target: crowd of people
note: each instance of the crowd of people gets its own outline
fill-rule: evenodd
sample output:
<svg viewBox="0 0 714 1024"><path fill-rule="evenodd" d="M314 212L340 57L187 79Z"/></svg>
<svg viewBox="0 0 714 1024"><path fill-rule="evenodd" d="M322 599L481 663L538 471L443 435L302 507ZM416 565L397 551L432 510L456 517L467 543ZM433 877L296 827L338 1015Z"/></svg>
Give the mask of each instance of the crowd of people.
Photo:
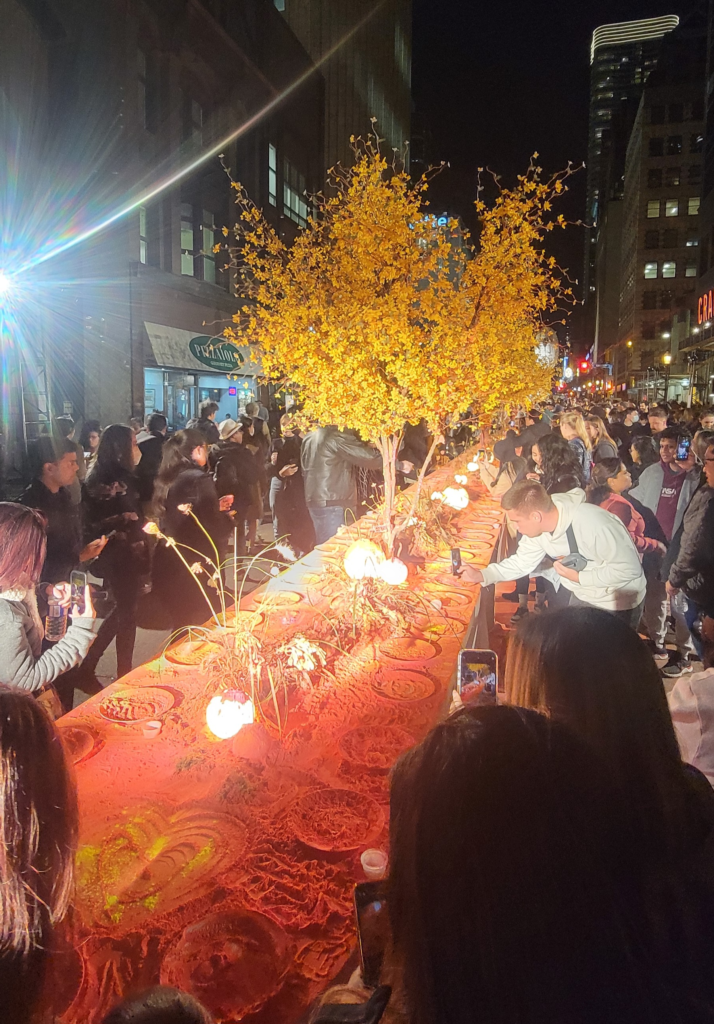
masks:
<svg viewBox="0 0 714 1024"><path fill-rule="evenodd" d="M326 991L313 1011L317 1024L471 1024L635 1024L714 1024L714 511L714 413L657 406L647 410L624 406L561 409L551 404L533 410L480 461L482 479L505 509L513 546L508 556L482 570L465 567L464 578L483 585L512 580L517 609L499 693L459 707L398 761L391 774L389 873L380 890L389 925L378 988L366 989L359 971L348 984ZM266 503L272 511L276 541L287 540L293 557L335 532L359 503L355 469L380 470L379 456L351 434L325 427L302 436L289 416L273 437L256 407L218 425L209 403L197 421L168 438L166 418L155 413L146 424L97 428L94 450L76 444L67 419L32 447L33 480L18 502L0 502L0 833L0 1001L8 1021L27 1024L46 992L59 926L71 906L78 827L77 797L55 725L54 686L66 708L76 685L91 688L98 657L114 639L121 672L131 667L139 595L149 578L177 627L207 619L185 568L166 545L150 549L147 518L208 566L234 535L237 553L249 556ZM186 993L161 987L134 994L107 1014L103 1024L211 1024L211 1014ZM62 638L50 644L43 634L43 603L76 601L66 582L77 567L90 568L107 593L86 588ZM423 448L420 429L401 451L401 472L411 474ZM93 604L109 602L98 633ZM663 675L677 679L668 702Z"/></svg>

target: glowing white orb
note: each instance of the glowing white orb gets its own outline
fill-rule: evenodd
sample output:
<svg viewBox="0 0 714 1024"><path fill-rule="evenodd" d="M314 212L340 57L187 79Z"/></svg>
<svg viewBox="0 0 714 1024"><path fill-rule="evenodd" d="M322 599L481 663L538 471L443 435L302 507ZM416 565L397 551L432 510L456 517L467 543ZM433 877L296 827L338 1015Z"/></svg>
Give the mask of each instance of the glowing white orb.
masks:
<svg viewBox="0 0 714 1024"><path fill-rule="evenodd" d="M463 510L468 506L469 502L468 492L463 488L454 488L450 487L445 489L443 496L443 503L456 510Z"/></svg>
<svg viewBox="0 0 714 1024"><path fill-rule="evenodd" d="M468 463L467 467L468 471L473 472L477 471L479 467L478 462L474 461L473 461L469 463Z"/></svg>
<svg viewBox="0 0 714 1024"><path fill-rule="evenodd" d="M407 565L399 559L395 558L384 560L379 567L379 576L385 583L395 586L402 584L407 580L408 572Z"/></svg>
<svg viewBox="0 0 714 1024"><path fill-rule="evenodd" d="M379 569L385 558L384 554L377 544L367 539L361 539L354 542L347 550L344 556L343 565L348 576L354 580L360 580L366 577L378 577Z"/></svg>
<svg viewBox="0 0 714 1024"><path fill-rule="evenodd" d="M468 478L464 475L455 475L455 482L459 484L465 484L468 482Z"/></svg>
<svg viewBox="0 0 714 1024"><path fill-rule="evenodd" d="M206 715L206 723L211 732L220 739L228 739L236 735L244 725L254 723L254 704L243 691L231 690L213 697L207 706Z"/></svg>
<svg viewBox="0 0 714 1024"><path fill-rule="evenodd" d="M432 492L431 496L431 500L434 501L441 501L443 500L443 496L442 492L434 491L436 492Z"/></svg>

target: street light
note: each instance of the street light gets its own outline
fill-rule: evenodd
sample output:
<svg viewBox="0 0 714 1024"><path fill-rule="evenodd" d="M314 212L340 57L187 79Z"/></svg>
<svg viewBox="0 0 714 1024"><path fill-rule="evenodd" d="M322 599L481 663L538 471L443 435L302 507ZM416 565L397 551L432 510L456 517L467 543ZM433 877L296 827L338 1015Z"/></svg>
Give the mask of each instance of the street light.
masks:
<svg viewBox="0 0 714 1024"><path fill-rule="evenodd" d="M665 366L664 402L666 403L668 399L669 378L670 372L670 367L672 360L672 353L667 352L662 355L662 360Z"/></svg>

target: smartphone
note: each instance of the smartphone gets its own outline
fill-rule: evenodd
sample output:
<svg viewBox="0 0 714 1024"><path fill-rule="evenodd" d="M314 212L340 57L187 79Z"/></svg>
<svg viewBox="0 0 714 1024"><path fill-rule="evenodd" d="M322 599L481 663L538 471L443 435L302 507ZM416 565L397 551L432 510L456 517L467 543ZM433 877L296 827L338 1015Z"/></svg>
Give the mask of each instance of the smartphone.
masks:
<svg viewBox="0 0 714 1024"><path fill-rule="evenodd" d="M588 561L580 552L573 552L561 558L561 564L578 572L582 571L587 567Z"/></svg>
<svg viewBox="0 0 714 1024"><path fill-rule="evenodd" d="M462 697L467 700L481 693L493 695L497 694L498 674L498 659L496 654L493 650L485 649L464 649L459 652L457 679L457 690Z"/></svg>
<svg viewBox="0 0 714 1024"><path fill-rule="evenodd" d="M366 988L376 988L379 984L382 964L389 937L389 920L381 882L364 882L356 885L354 891L354 903L363 981Z"/></svg>
<svg viewBox="0 0 714 1024"><path fill-rule="evenodd" d="M459 575L462 566L462 562L460 550L456 548L451 548L451 570L453 575Z"/></svg>
<svg viewBox="0 0 714 1024"><path fill-rule="evenodd" d="M84 614L85 610L85 589L87 585L87 577L85 573L78 571L73 571L70 576L71 594L71 608L76 606L80 616Z"/></svg>
<svg viewBox="0 0 714 1024"><path fill-rule="evenodd" d="M677 452L676 457L677 461L686 461L689 455L691 444L691 438L687 436L681 436L678 440Z"/></svg>

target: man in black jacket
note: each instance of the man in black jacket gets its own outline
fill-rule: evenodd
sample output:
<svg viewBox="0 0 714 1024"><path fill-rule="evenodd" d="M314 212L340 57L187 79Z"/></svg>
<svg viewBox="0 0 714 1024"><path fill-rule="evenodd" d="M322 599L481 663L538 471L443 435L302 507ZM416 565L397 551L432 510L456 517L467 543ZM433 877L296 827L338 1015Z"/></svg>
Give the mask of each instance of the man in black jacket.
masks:
<svg viewBox="0 0 714 1024"><path fill-rule="evenodd" d="M146 427L148 435L138 441L141 458L136 470L139 489L139 496L142 503L150 503L152 499L155 480L158 474L161 463L164 443L167 431L167 420L165 416L159 413L153 413L148 417Z"/></svg>
<svg viewBox="0 0 714 1024"><path fill-rule="evenodd" d="M221 423L219 442L209 449L209 466L214 478L219 498L229 494L233 495L232 509L235 513L234 524L238 533L238 548L236 555L246 555L246 528L249 543L254 546L257 523L261 515L260 468L255 456L244 443L252 428L252 420L248 417L242 417L238 422L228 418Z"/></svg>
<svg viewBox="0 0 714 1024"><path fill-rule="evenodd" d="M199 407L199 417L189 420L187 427L189 429L197 429L204 434L209 445L218 443L220 437L218 428L215 423L215 418L220 406L215 401L207 400L201 403Z"/></svg>

